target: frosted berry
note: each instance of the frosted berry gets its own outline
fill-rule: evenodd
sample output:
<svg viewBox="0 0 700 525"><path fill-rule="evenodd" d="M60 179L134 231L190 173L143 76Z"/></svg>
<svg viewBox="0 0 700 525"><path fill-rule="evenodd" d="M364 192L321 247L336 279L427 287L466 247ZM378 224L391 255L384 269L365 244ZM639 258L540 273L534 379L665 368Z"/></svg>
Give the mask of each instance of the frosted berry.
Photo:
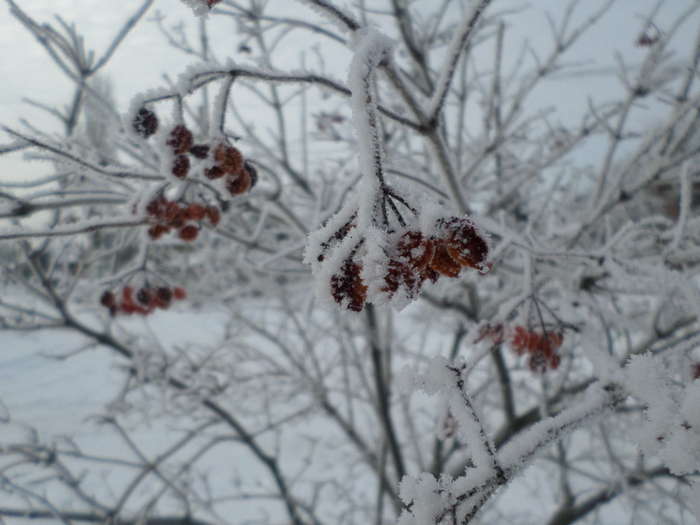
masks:
<svg viewBox="0 0 700 525"><path fill-rule="evenodd" d="M251 188L252 184L251 177L247 171L242 171L236 176L232 177L228 177L226 181L226 187L229 192L232 196L240 195L246 192Z"/></svg>
<svg viewBox="0 0 700 525"><path fill-rule="evenodd" d="M189 151L193 144L193 137L191 132L183 125L177 125L172 130L166 142L167 145L171 147L175 154L183 154Z"/></svg>
<svg viewBox="0 0 700 525"><path fill-rule="evenodd" d="M449 277L457 277L461 270L461 265L452 258L449 253L445 244L441 242L437 242L435 246L434 254L430 264L430 268L440 274Z"/></svg>
<svg viewBox="0 0 700 525"><path fill-rule="evenodd" d="M205 169L204 172L205 177L211 180L214 180L223 177L225 174L224 170L218 166L213 166L213 167Z"/></svg>
<svg viewBox="0 0 700 525"><path fill-rule="evenodd" d="M345 306L349 309L358 312L362 311L366 300L367 292L367 287L364 283L361 277L362 265L349 259L343 263L339 273L332 275L330 284L332 296L336 302Z"/></svg>
<svg viewBox="0 0 700 525"><path fill-rule="evenodd" d="M189 158L185 155L178 155L173 162L172 173L174 176L181 179L186 177L190 167L190 162Z"/></svg>
<svg viewBox="0 0 700 525"><path fill-rule="evenodd" d="M190 203L186 210L186 217L191 220L195 220L197 221L201 220L205 217L206 213L206 208L200 204L196 203Z"/></svg>
<svg viewBox="0 0 700 525"><path fill-rule="evenodd" d="M156 114L145 108L140 108L133 120L132 124L134 129L137 134L145 138L152 136L157 131L158 125L158 120Z"/></svg>
<svg viewBox="0 0 700 525"><path fill-rule="evenodd" d="M481 269L488 256L489 250L487 243L470 219L455 217L450 217L452 218L439 220L437 225L442 234L441 239L443 240L448 253L454 260L462 266L468 266L477 269Z"/></svg>
<svg viewBox="0 0 700 525"><path fill-rule="evenodd" d="M236 175L242 171L244 164L243 154L236 148L222 143L217 146L214 151L214 158L218 166L227 174Z"/></svg>

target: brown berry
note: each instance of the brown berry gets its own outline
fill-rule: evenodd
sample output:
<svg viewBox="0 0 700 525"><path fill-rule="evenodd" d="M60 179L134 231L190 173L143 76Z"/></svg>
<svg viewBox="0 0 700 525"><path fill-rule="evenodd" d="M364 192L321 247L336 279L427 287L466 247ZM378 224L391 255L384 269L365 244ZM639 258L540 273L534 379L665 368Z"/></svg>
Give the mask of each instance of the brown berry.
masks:
<svg viewBox="0 0 700 525"><path fill-rule="evenodd" d="M438 241L435 245L434 254L430 263L430 268L440 274L449 277L457 277L459 274L462 266L451 257L444 243Z"/></svg>
<svg viewBox="0 0 700 525"><path fill-rule="evenodd" d="M481 270L488 256L489 250L487 242L480 234L472 222L468 219L456 217L451 218L438 220L438 229L442 231L441 237L450 256L453 259L462 266L467 266Z"/></svg>
<svg viewBox="0 0 700 525"><path fill-rule="evenodd" d="M236 175L242 171L244 164L244 160L242 154L237 148L221 143L214 149L214 158L218 166L227 174Z"/></svg>
<svg viewBox="0 0 700 525"><path fill-rule="evenodd" d="M251 177L247 171L242 171L240 174L234 177L228 177L226 181L226 187L230 194L234 196L242 194L248 191L251 187Z"/></svg>
<svg viewBox="0 0 700 525"><path fill-rule="evenodd" d="M204 174L208 179L213 180L223 177L225 174L224 170L218 166L214 166L204 170Z"/></svg>
<svg viewBox="0 0 700 525"><path fill-rule="evenodd" d="M198 145L194 145L190 150L190 154L196 158L201 159L205 159L208 155L210 149L208 145L204 144L200 144Z"/></svg>
<svg viewBox="0 0 700 525"><path fill-rule="evenodd" d="M367 287L362 280L361 275L362 265L349 259L344 262L339 273L332 275L330 284L332 296L337 303L345 305L349 309L358 312L362 311L366 300L367 292Z"/></svg>
<svg viewBox="0 0 700 525"><path fill-rule="evenodd" d="M179 236L182 240L187 241L191 241L195 240L198 235L199 231L197 227L193 225L188 225L183 227L179 231Z"/></svg>
<svg viewBox="0 0 700 525"><path fill-rule="evenodd" d="M133 120L132 124L134 129L137 134L145 138L147 138L156 133L158 126L158 120L156 114L145 108L140 108Z"/></svg>
<svg viewBox="0 0 700 525"><path fill-rule="evenodd" d="M205 214L208 219L213 226L215 226L219 224L221 216L220 212L218 208L214 206L210 206L205 209Z"/></svg>
<svg viewBox="0 0 700 525"><path fill-rule="evenodd" d="M101 295L100 302L104 307L111 308L115 305L115 297L113 292L109 291L106 291Z"/></svg>
<svg viewBox="0 0 700 525"><path fill-rule="evenodd" d="M206 208L200 204L196 203L190 203L186 210L186 215L188 219L197 221L201 220L205 217L206 213Z"/></svg>
<svg viewBox="0 0 700 525"><path fill-rule="evenodd" d="M166 142L167 145L171 147L175 154L183 154L189 151L193 144L193 137L191 132L183 125L177 125L172 130Z"/></svg>
<svg viewBox="0 0 700 525"><path fill-rule="evenodd" d="M189 158L185 155L179 155L175 157L172 169L172 174L176 177L181 179L186 177L190 167L190 162Z"/></svg>
<svg viewBox="0 0 700 525"><path fill-rule="evenodd" d="M164 303L165 305L169 304L173 297L173 293L171 289L167 287L159 287L156 292L157 297L161 303Z"/></svg>

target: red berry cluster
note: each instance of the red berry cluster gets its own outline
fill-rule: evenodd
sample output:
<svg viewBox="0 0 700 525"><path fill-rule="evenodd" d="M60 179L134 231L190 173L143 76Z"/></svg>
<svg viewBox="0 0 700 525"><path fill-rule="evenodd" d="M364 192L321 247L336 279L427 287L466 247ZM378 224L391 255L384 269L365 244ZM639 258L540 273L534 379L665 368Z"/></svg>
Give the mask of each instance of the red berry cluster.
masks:
<svg viewBox="0 0 700 525"><path fill-rule="evenodd" d="M162 195L150 201L146 207L146 211L153 225L148 230L148 235L155 240L174 229L178 230L178 236L185 241L194 241L199 234L199 226L191 222L198 223L206 218L215 227L220 221L220 210L214 206L207 206L197 203L181 204L167 199Z"/></svg>
<svg viewBox="0 0 700 525"><path fill-rule="evenodd" d="M557 369L560 363L560 356L556 353L563 343L564 338L563 333L556 331L549 331L545 330L541 333L520 325L516 326L506 334L502 325L498 324L493 326L487 325L481 329L480 340L487 337L497 344L507 341L518 356L528 355L528 367L533 371L544 372L548 369Z"/></svg>
<svg viewBox="0 0 700 525"><path fill-rule="evenodd" d="M429 237L418 231L410 230L403 233L387 251L388 262L382 290L391 297L401 288L410 299L416 297L425 281L436 282L440 276L457 277L464 266L482 270L487 267L486 262L489 251L487 242L469 219L456 217L438 220L435 235ZM366 300L367 287L363 282L361 276L362 265L350 257L331 279L331 292L335 301L340 304L346 304L351 311L362 311ZM324 252L332 245L342 240L354 226L352 218L326 242L321 245ZM317 257L320 262L324 260L325 252Z"/></svg>
<svg viewBox="0 0 700 525"><path fill-rule="evenodd" d="M200 160L210 159L213 165L204 170L204 176L210 180L223 179L224 186L231 196L241 195L254 187L258 179L257 171L251 162L247 161L238 149L223 142L219 142L213 145L207 144L195 144L192 132L184 124L177 124L170 132L166 140L166 145L175 153L169 171L180 180L188 176L192 164L190 156ZM132 123L135 132L146 139L155 133L158 127L158 119L154 112L142 107L137 113Z"/></svg>
<svg viewBox="0 0 700 525"><path fill-rule="evenodd" d="M257 183L257 172L250 162L246 161L241 152L236 148L224 143L220 143L213 148L213 156L214 164L212 167L205 170L204 174L209 180L214 180L223 178L224 185L228 192L233 196L242 194L250 190ZM207 145L207 150L204 159L209 153L209 149Z"/></svg>
<svg viewBox="0 0 700 525"><path fill-rule="evenodd" d="M166 286L152 287L146 285L135 291L132 286L124 286L119 294L109 290L104 291L100 299L100 303L105 307L109 309L110 315L114 316L118 313L122 313L128 315L134 314L147 315L151 314L156 308L167 309L173 300L182 300L186 298L186 291L180 287L171 288Z"/></svg>

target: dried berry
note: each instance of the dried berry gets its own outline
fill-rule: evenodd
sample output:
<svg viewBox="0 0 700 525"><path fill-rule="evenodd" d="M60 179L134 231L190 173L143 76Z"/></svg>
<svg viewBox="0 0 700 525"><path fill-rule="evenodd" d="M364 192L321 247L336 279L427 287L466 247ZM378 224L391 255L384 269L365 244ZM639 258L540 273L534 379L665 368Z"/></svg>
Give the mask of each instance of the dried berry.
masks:
<svg viewBox="0 0 700 525"><path fill-rule="evenodd" d="M173 293L170 288L166 287L159 287L156 291L157 299L163 304L168 305L172 299Z"/></svg>
<svg viewBox="0 0 700 525"><path fill-rule="evenodd" d="M148 288L144 287L139 289L137 293L136 298L138 302L144 305L148 305L150 302L151 298L151 294Z"/></svg>
<svg viewBox="0 0 700 525"><path fill-rule="evenodd" d="M461 265L452 258L443 242L436 242L435 247L434 254L430 263L430 268L436 272L447 277L457 277L461 270Z"/></svg>
<svg viewBox="0 0 700 525"><path fill-rule="evenodd" d="M251 177L247 171L243 171L237 175L233 177L229 176L226 181L226 187L229 192L232 196L243 194L251 188Z"/></svg>
<svg viewBox="0 0 700 525"><path fill-rule="evenodd" d="M183 154L189 151L193 144L193 137L191 132L183 125L177 125L172 130L166 142L167 145L171 147L175 154Z"/></svg>
<svg viewBox="0 0 700 525"><path fill-rule="evenodd" d="M510 347L519 355L527 354L528 358L527 365L533 371L544 372L548 369L555 369L559 366L561 359L556 352L563 343L563 334L559 332L546 331L542 333L535 332L523 326L516 326L513 330L510 340Z"/></svg>
<svg viewBox="0 0 700 525"><path fill-rule="evenodd" d="M401 262L416 270L421 270L427 267L433 258L435 251L435 245L433 241L425 237L421 232L415 231L408 231L401 236L398 241L396 247L396 253Z"/></svg>
<svg viewBox="0 0 700 525"><path fill-rule="evenodd" d="M219 209L214 206L210 206L205 209L205 214L208 219L213 226L215 226L219 224L221 216Z"/></svg>
<svg viewBox="0 0 700 525"><path fill-rule="evenodd" d="M213 167L205 169L204 172L205 177L211 180L214 180L223 177L225 174L224 170L220 167L215 165Z"/></svg>
<svg viewBox="0 0 700 525"><path fill-rule="evenodd" d="M145 138L147 138L156 133L158 126L158 120L156 114L145 108L140 108L132 122L133 128L137 134Z"/></svg>
<svg viewBox="0 0 700 525"><path fill-rule="evenodd" d="M332 275L330 284L332 296L337 303L345 306L349 309L358 312L362 311L366 300L367 292L367 287L364 283L361 277L362 265L349 259L344 262L339 273Z"/></svg>
<svg viewBox="0 0 700 525"><path fill-rule="evenodd" d="M100 302L103 306L104 306L108 308L114 307L116 300L114 293L110 291L106 291L101 295Z"/></svg>
<svg viewBox="0 0 700 525"><path fill-rule="evenodd" d="M489 253L488 244L470 219L454 217L447 219L441 219L438 223L437 227L441 234L440 238L444 241L445 246L450 257L462 266L468 266L477 269L482 269Z"/></svg>
<svg viewBox="0 0 700 525"><path fill-rule="evenodd" d="M209 146L205 144L193 145L190 150L190 154L196 158L200 159L204 159L208 156L209 150Z"/></svg>
<svg viewBox="0 0 700 525"><path fill-rule="evenodd" d="M187 241L191 241L195 240L198 235L199 231L197 227L193 225L188 225L183 227L179 231L179 236L182 240Z"/></svg>
<svg viewBox="0 0 700 525"><path fill-rule="evenodd" d="M189 158L185 155L179 155L175 157L173 164L172 171L173 175L178 178L185 178L189 170L190 166L190 162Z"/></svg>
<svg viewBox="0 0 700 525"><path fill-rule="evenodd" d="M187 295L185 289L180 287L175 287L173 290L173 297L177 300L183 300L185 299Z"/></svg>
<svg viewBox="0 0 700 525"><path fill-rule="evenodd" d="M133 288L130 286L125 286L122 290L122 299L124 303L133 303Z"/></svg>
<svg viewBox="0 0 700 525"><path fill-rule="evenodd" d="M206 209L203 205L196 203L190 203L186 210L185 214L188 219L197 221L201 220L205 217L206 213Z"/></svg>
<svg viewBox="0 0 700 525"><path fill-rule="evenodd" d="M243 156L237 148L221 143L214 149L214 158L218 166L226 173L232 175L238 175L242 171L244 164Z"/></svg>

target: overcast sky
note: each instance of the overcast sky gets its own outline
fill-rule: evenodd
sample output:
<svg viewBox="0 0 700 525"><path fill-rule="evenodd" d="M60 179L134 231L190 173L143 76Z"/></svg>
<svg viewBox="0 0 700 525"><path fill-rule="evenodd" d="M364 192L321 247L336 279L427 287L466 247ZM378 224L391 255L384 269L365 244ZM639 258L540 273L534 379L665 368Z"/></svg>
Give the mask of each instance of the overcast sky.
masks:
<svg viewBox="0 0 700 525"><path fill-rule="evenodd" d="M608 75L592 74L582 77L550 81L545 89L531 100L532 104L559 106L563 116L573 118L585 110L588 95L598 99L611 97L620 89L611 72L614 65L613 52L618 50L631 64L640 61L645 51L634 45L644 23L644 16L656 4L656 0L618 0L617 4L596 30L579 42L570 60L590 64L590 71L608 71ZM71 83L47 57L45 52L32 37L9 13L8 4L0 0L0 123L17 127L19 118L25 118L41 128L56 123L43 112L22 102L25 97L50 105L67 105L72 93ZM121 109L125 110L131 97L150 88L163 85L163 73L176 77L193 60L171 48L149 19L158 10L167 16L167 23L171 25L183 20L193 27L196 22L189 9L179 0L157 0L151 11L120 48L104 72L113 82ZM54 22L53 15L58 14L68 22L75 22L85 38L86 46L100 55L112 38L120 24L141 4L141 0L33 0L19 4L40 22ZM561 0L532 0L528 11L510 18L506 42L506 54L512 59L519 51L525 37L529 37L536 48L548 45L549 36L544 12L550 12L556 20L568 2ZM209 23L215 24L214 48L220 58L237 57L237 45L240 40L230 19L211 17ZM0 156L0 168L5 177L41 173L43 166L23 162L20 154ZM689 5L698 0L668 0L659 17L661 27ZM297 15L317 17L294 0L269 0L276 12L291 11ZM312 44L306 38L289 41L299 45L284 46L293 61L288 69L297 68L296 57ZM698 21L687 24L678 41L678 47L690 51ZM346 75L347 57L339 56L328 63L342 79ZM512 0L496 0L492 9L523 7L524 2ZM598 0L583 0L579 20L602 3ZM432 6L435 0L417 0L414 6ZM483 49L484 60L488 60L489 49ZM353 6L351 2L337 2L341 5ZM8 139L0 134L0 144ZM285 60L278 63L279 68L287 64ZM654 114L648 114L651 123Z"/></svg>

